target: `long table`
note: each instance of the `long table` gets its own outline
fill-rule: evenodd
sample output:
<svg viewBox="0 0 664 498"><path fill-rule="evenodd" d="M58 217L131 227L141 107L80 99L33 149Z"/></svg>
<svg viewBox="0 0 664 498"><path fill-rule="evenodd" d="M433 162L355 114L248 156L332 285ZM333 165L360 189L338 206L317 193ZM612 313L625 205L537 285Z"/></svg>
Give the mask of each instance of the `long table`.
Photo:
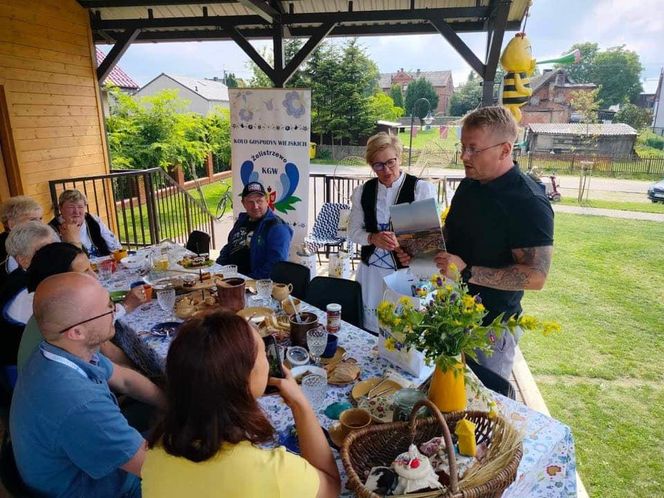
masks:
<svg viewBox="0 0 664 498"><path fill-rule="evenodd" d="M576 469L574 443L570 428L556 420L530 409L523 404L487 390L493 398L501 414L524 435L523 444L524 452L515 481L504 493L503 497L551 497L576 496ZM117 343L135 363L150 375L163 375L170 339L153 336L149 331L155 324L173 319L172 315L161 310L155 299L119 319L116 336ZM377 356L376 337L346 322L342 322L341 328L338 333L339 345L344 347L351 357L357 359L362 369L361 378L380 377L387 368L397 368ZM260 403L278 432L284 431L294 423L291 411L278 395L261 397ZM104 283L109 290L126 290L133 281L141 280L136 272L120 268L109 281ZM323 407L337 401L349 401L352 385L344 386L329 386ZM334 421L328 418L322 411L317 414L322 427L329 428ZM303 302L303 310L315 312L324 324L324 312ZM334 451L344 484L346 478L339 454ZM398 371L402 376L416 383L422 381L403 371ZM221 269L213 267L212 272Z"/></svg>

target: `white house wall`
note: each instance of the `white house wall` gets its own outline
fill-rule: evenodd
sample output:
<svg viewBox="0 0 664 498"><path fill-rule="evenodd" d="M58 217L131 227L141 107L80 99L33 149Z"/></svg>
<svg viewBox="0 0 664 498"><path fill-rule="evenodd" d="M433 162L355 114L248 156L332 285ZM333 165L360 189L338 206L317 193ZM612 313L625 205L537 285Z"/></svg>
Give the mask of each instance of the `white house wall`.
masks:
<svg viewBox="0 0 664 498"><path fill-rule="evenodd" d="M202 115L206 115L210 108L210 102L181 84L164 75L160 75L138 91L135 95L138 97L154 95L166 89L176 89L180 98L189 101L188 110ZM228 102L225 106L228 107Z"/></svg>

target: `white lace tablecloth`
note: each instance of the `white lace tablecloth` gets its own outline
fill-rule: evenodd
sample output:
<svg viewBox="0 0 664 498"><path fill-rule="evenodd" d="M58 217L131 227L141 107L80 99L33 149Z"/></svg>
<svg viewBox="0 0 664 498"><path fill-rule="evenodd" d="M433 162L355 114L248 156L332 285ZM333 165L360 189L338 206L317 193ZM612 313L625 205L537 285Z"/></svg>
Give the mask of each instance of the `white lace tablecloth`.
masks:
<svg viewBox="0 0 664 498"><path fill-rule="evenodd" d="M515 482L504 493L503 497L559 497L576 496L576 471L574 441L569 427L556 420L530 409L523 404L491 392L499 410L524 436L523 444L524 452ZM163 375L170 339L155 337L148 332L157 323L173 320L173 316L161 310L155 299L121 318L118 322L116 341L132 360L150 375ZM376 355L376 337L346 322L342 322L342 327L338 333L339 345L344 347L350 356L358 360L362 367L361 378L380 377L391 365ZM292 414L280 397L274 395L261 398L260 403L278 432L286 430L293 422ZM104 283L109 290L127 290L131 283L142 279L137 273L121 268L115 273L110 281ZM352 385L343 387L329 386L323 408L336 401L349 401ZM481 400L469 392L470 404L468 409L483 409ZM304 311L311 311L317 314L324 324L325 312L304 303ZM327 428L333 423L321 410L318 415L321 425ZM345 474L338 452L334 454L345 482ZM401 375L410 381L419 381L409 374L400 370ZM212 271L219 271L219 267L213 267Z"/></svg>

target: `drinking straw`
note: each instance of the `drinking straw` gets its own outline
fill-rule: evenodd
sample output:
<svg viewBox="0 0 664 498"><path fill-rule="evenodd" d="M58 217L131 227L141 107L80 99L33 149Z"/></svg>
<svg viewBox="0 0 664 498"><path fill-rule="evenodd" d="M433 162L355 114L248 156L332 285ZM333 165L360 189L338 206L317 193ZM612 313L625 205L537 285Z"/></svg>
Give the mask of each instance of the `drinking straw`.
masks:
<svg viewBox="0 0 664 498"><path fill-rule="evenodd" d="M299 323L301 323L302 322L301 317L298 311L291 295L289 295L288 298L291 305L294 311L294 313L296 317L296 321Z"/></svg>

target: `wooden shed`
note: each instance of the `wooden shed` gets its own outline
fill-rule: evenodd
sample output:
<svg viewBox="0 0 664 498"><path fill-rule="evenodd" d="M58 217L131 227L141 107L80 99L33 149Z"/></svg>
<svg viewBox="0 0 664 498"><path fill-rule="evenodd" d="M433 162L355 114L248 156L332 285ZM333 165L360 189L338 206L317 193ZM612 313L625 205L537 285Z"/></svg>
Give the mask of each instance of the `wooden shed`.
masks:
<svg viewBox="0 0 664 498"><path fill-rule="evenodd" d="M623 123L603 124L568 123L534 123L527 126L527 150L534 153L577 154L597 154L620 158L631 157L637 136L637 131L629 125Z"/></svg>

